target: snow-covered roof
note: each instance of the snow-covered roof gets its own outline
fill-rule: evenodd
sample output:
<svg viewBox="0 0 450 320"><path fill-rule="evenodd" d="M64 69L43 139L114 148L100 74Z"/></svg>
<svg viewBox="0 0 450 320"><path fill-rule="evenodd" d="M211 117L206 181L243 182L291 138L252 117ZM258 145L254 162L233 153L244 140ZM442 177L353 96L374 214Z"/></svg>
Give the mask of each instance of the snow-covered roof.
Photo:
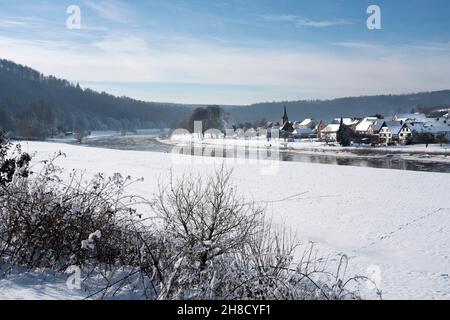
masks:
<svg viewBox="0 0 450 320"><path fill-rule="evenodd" d="M374 121L370 120L369 120L366 118L365 118L356 126L355 130L361 132L365 132L373 125Z"/></svg>
<svg viewBox="0 0 450 320"><path fill-rule="evenodd" d="M338 131L340 127L340 124L329 124L329 125L325 127L322 131L322 133L333 133Z"/></svg>
<svg viewBox="0 0 450 320"><path fill-rule="evenodd" d="M403 126L401 122L399 121L385 121L384 123L388 128L390 133L393 134L398 134Z"/></svg>
<svg viewBox="0 0 450 320"><path fill-rule="evenodd" d="M280 122L276 121L272 122L269 122L269 124L268 122L269 126L273 127L276 126L280 126L281 125Z"/></svg>
<svg viewBox="0 0 450 320"><path fill-rule="evenodd" d="M426 115L422 113L410 113L408 114L398 114L396 117L396 121L405 121L409 120L420 121L426 121L427 119Z"/></svg>
<svg viewBox="0 0 450 320"><path fill-rule="evenodd" d="M383 124L384 124L384 120L379 120L375 121L372 125L372 127L375 132L380 130Z"/></svg>
<svg viewBox="0 0 450 320"><path fill-rule="evenodd" d="M409 123L405 125L412 131L415 132L420 132L418 133L424 132L428 131L427 130L423 123Z"/></svg>
<svg viewBox="0 0 450 320"><path fill-rule="evenodd" d="M310 123L311 125L312 119L308 118L305 119L298 125L303 126L308 126Z"/></svg>
<svg viewBox="0 0 450 320"><path fill-rule="evenodd" d="M426 125L422 123L407 123L408 128L412 131L418 133L434 133L432 134L446 133L450 132L450 125L448 125L441 123L437 123L433 125Z"/></svg>
<svg viewBox="0 0 450 320"><path fill-rule="evenodd" d="M426 127L426 131L427 130L431 133L449 133L450 131L450 125L441 124L439 125L435 125L428 127Z"/></svg>
<svg viewBox="0 0 450 320"><path fill-rule="evenodd" d="M343 124L348 126L353 125L359 122L357 121L359 120L355 120L351 118L342 118L343 123ZM332 122L339 123L340 125L341 119L341 118L337 118Z"/></svg>

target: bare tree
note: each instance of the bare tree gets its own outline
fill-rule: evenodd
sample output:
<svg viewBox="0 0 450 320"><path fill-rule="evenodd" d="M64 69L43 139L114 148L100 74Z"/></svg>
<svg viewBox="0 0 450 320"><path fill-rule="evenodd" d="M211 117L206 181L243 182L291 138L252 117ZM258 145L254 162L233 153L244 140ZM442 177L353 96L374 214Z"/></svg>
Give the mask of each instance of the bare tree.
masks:
<svg viewBox="0 0 450 320"><path fill-rule="evenodd" d="M176 183L171 175L169 186L160 186L160 191L155 203L155 208L164 221L165 229L171 236L181 239L186 244L187 248L195 248L199 246L204 248L200 254L200 270L204 269L208 261L223 254L231 252L246 243L254 233L263 214L264 210L252 204L247 203L237 195L236 189L230 182L232 171L228 171L223 167L205 182L202 178L190 176L184 176Z"/></svg>
<svg viewBox="0 0 450 320"><path fill-rule="evenodd" d="M89 136L89 134L87 130L83 129L80 128L75 131L75 138L77 142L77 143L81 144L83 141L83 139Z"/></svg>

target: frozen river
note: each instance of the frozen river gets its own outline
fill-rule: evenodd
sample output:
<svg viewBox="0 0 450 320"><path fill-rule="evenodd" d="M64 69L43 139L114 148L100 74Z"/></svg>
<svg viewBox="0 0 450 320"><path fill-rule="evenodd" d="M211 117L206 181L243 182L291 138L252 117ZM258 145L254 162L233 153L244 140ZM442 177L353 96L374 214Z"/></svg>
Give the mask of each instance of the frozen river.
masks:
<svg viewBox="0 0 450 320"><path fill-rule="evenodd" d="M313 152L306 152L295 150L278 150L263 148L259 148L258 150L236 146L225 150L209 145L203 145L195 144L191 146L184 145L181 151L179 146L176 150L173 144L165 143L158 139L156 134L147 134L149 135L110 136L103 136L86 139L85 146L122 150L143 151L148 151L168 153L173 152L181 152L186 154L205 155L214 157L235 158L244 157L248 159L255 158L260 160L267 159L294 162L316 163L334 165L403 170L433 172L450 173L450 161L435 162L423 157L423 159L409 159L405 158L400 154L383 154L366 156L338 153L334 154L330 153L324 153L319 151Z"/></svg>

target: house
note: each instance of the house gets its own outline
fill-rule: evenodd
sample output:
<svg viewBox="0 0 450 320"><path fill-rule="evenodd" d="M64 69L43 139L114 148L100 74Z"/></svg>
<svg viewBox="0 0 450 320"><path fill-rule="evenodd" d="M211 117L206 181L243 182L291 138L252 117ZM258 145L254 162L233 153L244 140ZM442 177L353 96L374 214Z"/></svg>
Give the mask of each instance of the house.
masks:
<svg viewBox="0 0 450 320"><path fill-rule="evenodd" d="M368 121L363 121L356 125L355 130L356 133L362 135L373 135L373 126L372 128L373 123Z"/></svg>
<svg viewBox="0 0 450 320"><path fill-rule="evenodd" d="M413 134L414 133L421 131L423 128L423 124L416 124L404 123L398 134L398 141L404 145Z"/></svg>
<svg viewBox="0 0 450 320"><path fill-rule="evenodd" d="M289 121L289 116L288 118L287 112L286 105L284 108L284 114L280 122L271 122L267 131L267 139L269 139L273 137L278 137L286 139L291 137L293 133L295 130L293 123Z"/></svg>
<svg viewBox="0 0 450 320"><path fill-rule="evenodd" d="M406 126L410 129L411 133L424 133L428 131L426 126L422 123L405 123L404 126Z"/></svg>
<svg viewBox="0 0 450 320"><path fill-rule="evenodd" d="M300 129L304 129L308 128L313 129L317 126L318 122L317 121L313 119L308 118L306 119L305 119L301 122L297 123L295 127Z"/></svg>
<svg viewBox="0 0 450 320"><path fill-rule="evenodd" d="M423 123L427 121L427 118L425 114L423 113L410 113L408 114L394 114L392 118L392 121L412 122L421 122Z"/></svg>
<svg viewBox="0 0 450 320"><path fill-rule="evenodd" d="M321 132L327 125L326 123L321 120L314 129L316 136L316 137L320 137Z"/></svg>
<svg viewBox="0 0 450 320"><path fill-rule="evenodd" d="M385 120L383 119L379 119L375 121L371 126L372 135L376 135L379 136L381 128L384 123Z"/></svg>
<svg viewBox="0 0 450 320"><path fill-rule="evenodd" d="M450 125L441 122L437 120L432 124L428 123L412 122L407 122L403 124L401 129L398 135L398 141L401 143L407 143L408 139L414 137L415 135L426 134L430 134L436 138L436 137L440 136L450 141Z"/></svg>
<svg viewBox="0 0 450 320"><path fill-rule="evenodd" d="M340 127L340 123L336 124L335 123L327 125L324 129L323 128L320 132L320 139L327 141L336 141L337 139L337 132L338 132Z"/></svg>
<svg viewBox="0 0 450 320"><path fill-rule="evenodd" d="M399 135L399 141L402 143L407 143L408 139L413 137L416 135L425 134L429 134L436 138L440 138L441 141L444 137L444 140L450 141L450 125L443 124L443 125L438 123L434 125L430 126L425 125L422 123L405 123L402 128Z"/></svg>
<svg viewBox="0 0 450 320"><path fill-rule="evenodd" d="M354 130L357 134L364 135L374 135L374 132L373 127L374 123L378 121L378 119L376 118L367 117L363 119L357 124L356 125Z"/></svg>
<svg viewBox="0 0 450 320"><path fill-rule="evenodd" d="M437 123L441 125L443 124L446 125L444 124L449 124L448 119L448 117L442 116L443 117L436 118L436 120L432 122L431 121L427 123L433 125L433 123Z"/></svg>
<svg viewBox="0 0 450 320"><path fill-rule="evenodd" d="M387 142L386 143L399 140L399 135L401 130L404 124L400 121L384 121L380 128L379 135L380 138L385 140Z"/></svg>
<svg viewBox="0 0 450 320"><path fill-rule="evenodd" d="M439 122L429 126L427 126L425 127L428 132L432 134L433 134L434 137L442 136L448 140L449 142L450 140L450 124L446 123L439 123Z"/></svg>
<svg viewBox="0 0 450 320"><path fill-rule="evenodd" d="M310 128L297 128L293 133L294 138L299 139L315 138L316 136L315 130Z"/></svg>

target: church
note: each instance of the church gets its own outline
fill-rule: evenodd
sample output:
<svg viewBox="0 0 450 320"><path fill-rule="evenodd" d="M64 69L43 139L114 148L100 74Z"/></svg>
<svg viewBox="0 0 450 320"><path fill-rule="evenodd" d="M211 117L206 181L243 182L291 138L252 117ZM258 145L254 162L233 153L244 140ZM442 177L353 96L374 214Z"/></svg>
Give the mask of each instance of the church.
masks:
<svg viewBox="0 0 450 320"><path fill-rule="evenodd" d="M290 122L287 113L287 109L285 105L284 108L284 114L282 120L281 120L280 137L287 138L295 131L294 127L292 122Z"/></svg>

